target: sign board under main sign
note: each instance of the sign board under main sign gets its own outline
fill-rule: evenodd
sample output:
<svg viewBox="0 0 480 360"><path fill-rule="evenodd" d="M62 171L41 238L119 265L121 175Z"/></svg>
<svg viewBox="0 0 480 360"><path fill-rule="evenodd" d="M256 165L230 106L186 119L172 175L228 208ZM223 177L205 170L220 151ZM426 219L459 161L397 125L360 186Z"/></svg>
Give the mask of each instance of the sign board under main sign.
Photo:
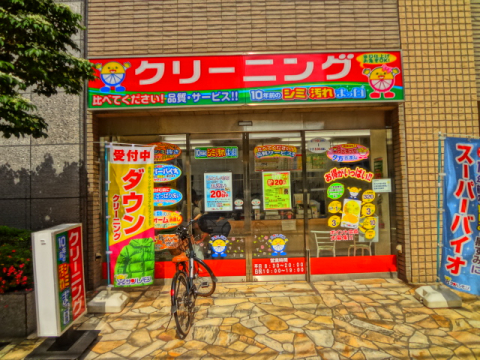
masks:
<svg viewBox="0 0 480 360"><path fill-rule="evenodd" d="M98 78L88 83L88 108L93 109L203 106L246 105L290 103L316 103L323 102L334 103L349 102L404 101L404 94L402 76L401 51L354 51L311 53L211 55L206 56L194 55L185 56L90 59L96 70Z"/></svg>
<svg viewBox="0 0 480 360"><path fill-rule="evenodd" d="M60 336L82 316L86 313L85 280L83 263L82 230L82 224L63 224L48 229L36 232L32 234L36 305L37 323L37 335L43 337Z"/></svg>
<svg viewBox="0 0 480 360"><path fill-rule="evenodd" d="M232 172L220 172L218 173L204 173L205 210L207 212L213 212L232 211L233 209L232 205L233 201L232 188Z"/></svg>
<svg viewBox="0 0 480 360"><path fill-rule="evenodd" d="M372 190L377 193L387 193L392 192L391 183L391 179L373 179L372 182Z"/></svg>
<svg viewBox="0 0 480 360"><path fill-rule="evenodd" d="M234 159L238 158L238 146L226 146L224 147L198 147L194 149L194 155L195 159Z"/></svg>

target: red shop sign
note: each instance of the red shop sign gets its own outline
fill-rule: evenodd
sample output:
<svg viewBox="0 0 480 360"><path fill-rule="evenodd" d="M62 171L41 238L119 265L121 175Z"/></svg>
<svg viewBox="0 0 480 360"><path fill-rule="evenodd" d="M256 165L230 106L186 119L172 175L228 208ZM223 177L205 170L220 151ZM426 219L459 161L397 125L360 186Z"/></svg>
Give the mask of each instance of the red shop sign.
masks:
<svg viewBox="0 0 480 360"><path fill-rule="evenodd" d="M153 57L102 59L90 59L97 71L98 79L89 82L88 97L89 109L152 107L174 107L215 105L220 106L304 102L308 103L329 102L341 102L404 101L401 56L401 51L342 51L344 52L236 55Z"/></svg>

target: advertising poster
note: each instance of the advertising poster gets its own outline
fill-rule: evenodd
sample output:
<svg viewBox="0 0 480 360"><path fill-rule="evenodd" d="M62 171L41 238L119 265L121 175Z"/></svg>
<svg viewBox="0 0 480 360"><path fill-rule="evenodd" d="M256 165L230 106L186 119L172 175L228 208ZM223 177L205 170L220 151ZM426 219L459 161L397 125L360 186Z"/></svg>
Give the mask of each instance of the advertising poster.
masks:
<svg viewBox="0 0 480 360"><path fill-rule="evenodd" d="M154 154L154 147L117 146L113 145L110 147L108 204L108 236L110 255L111 272L114 286L136 286L153 284L154 264L154 230L153 207L154 194L153 190Z"/></svg>
<svg viewBox="0 0 480 360"><path fill-rule="evenodd" d="M232 180L232 172L220 172L218 173L204 173L205 201L205 212L216 212L233 211Z"/></svg>
<svg viewBox="0 0 480 360"><path fill-rule="evenodd" d="M176 166L168 164L157 164L154 166L153 175L153 181L156 183L165 183L173 181L177 179L181 176L182 172L180 168Z"/></svg>
<svg viewBox="0 0 480 360"><path fill-rule="evenodd" d="M361 200L348 199L344 199L342 216L341 221L341 226L348 228L358 228L359 221L360 217L360 212L362 204Z"/></svg>
<svg viewBox="0 0 480 360"><path fill-rule="evenodd" d="M446 173L443 190L443 241L441 265L439 271L440 280L449 287L475 295L480 295L480 236L479 229L480 167L480 140L472 139L446 137L444 145L444 172Z"/></svg>
<svg viewBox="0 0 480 360"><path fill-rule="evenodd" d="M157 188L154 188L154 207L166 207L174 205L178 203L183 199L183 195L180 191L167 187L161 187Z"/></svg>
<svg viewBox="0 0 480 360"><path fill-rule="evenodd" d="M181 213L177 211L162 210L154 211L154 228L159 230L163 230L170 229L174 228L181 224L183 220Z"/></svg>
<svg viewBox="0 0 480 360"><path fill-rule="evenodd" d="M327 157L333 161L340 162L355 162L368 159L369 153L369 149L362 145L356 144L339 144L341 145L336 145L330 148L327 152Z"/></svg>
<svg viewBox="0 0 480 360"><path fill-rule="evenodd" d="M88 109L185 107L198 106L228 106L297 103L329 103L390 101L397 102L405 100L402 75L401 51L375 51L358 51L307 53L259 54L197 55L162 57L131 57L100 59L90 59L98 77L88 84Z"/></svg>
<svg viewBox="0 0 480 360"><path fill-rule="evenodd" d="M291 188L290 171L282 171L278 172L262 172L263 180L262 182L263 186L263 200L264 210L290 210L292 207L292 199Z"/></svg>

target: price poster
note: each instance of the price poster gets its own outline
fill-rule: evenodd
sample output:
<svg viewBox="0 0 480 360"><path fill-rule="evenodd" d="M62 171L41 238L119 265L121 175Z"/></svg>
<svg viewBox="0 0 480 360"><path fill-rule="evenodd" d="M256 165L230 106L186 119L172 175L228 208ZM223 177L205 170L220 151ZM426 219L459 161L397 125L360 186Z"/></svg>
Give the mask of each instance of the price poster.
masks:
<svg viewBox="0 0 480 360"><path fill-rule="evenodd" d="M292 208L291 193L290 171L279 171L277 172L263 172L263 198L264 210L288 210Z"/></svg>
<svg viewBox="0 0 480 360"><path fill-rule="evenodd" d="M205 211L217 212L232 211L233 209L232 182L232 172L223 172L221 173L204 173L205 199Z"/></svg>

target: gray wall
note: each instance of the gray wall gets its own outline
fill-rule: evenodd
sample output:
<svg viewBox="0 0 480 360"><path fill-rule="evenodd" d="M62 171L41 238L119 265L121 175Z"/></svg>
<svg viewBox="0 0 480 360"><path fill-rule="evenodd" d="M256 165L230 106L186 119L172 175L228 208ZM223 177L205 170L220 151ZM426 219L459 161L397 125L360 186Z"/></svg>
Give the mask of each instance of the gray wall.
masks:
<svg viewBox="0 0 480 360"><path fill-rule="evenodd" d="M29 93L24 95L38 106L38 111L49 124L48 139L35 139L28 137L18 139L14 138L6 139L0 136L0 224L26 229L37 230L68 222L82 222L86 202L85 187L83 139L84 135L84 115L83 96L73 96L61 92L57 95L48 98ZM84 1L61 1L72 7L73 11L84 14ZM74 39L82 50L83 57L84 39L83 32Z"/></svg>

